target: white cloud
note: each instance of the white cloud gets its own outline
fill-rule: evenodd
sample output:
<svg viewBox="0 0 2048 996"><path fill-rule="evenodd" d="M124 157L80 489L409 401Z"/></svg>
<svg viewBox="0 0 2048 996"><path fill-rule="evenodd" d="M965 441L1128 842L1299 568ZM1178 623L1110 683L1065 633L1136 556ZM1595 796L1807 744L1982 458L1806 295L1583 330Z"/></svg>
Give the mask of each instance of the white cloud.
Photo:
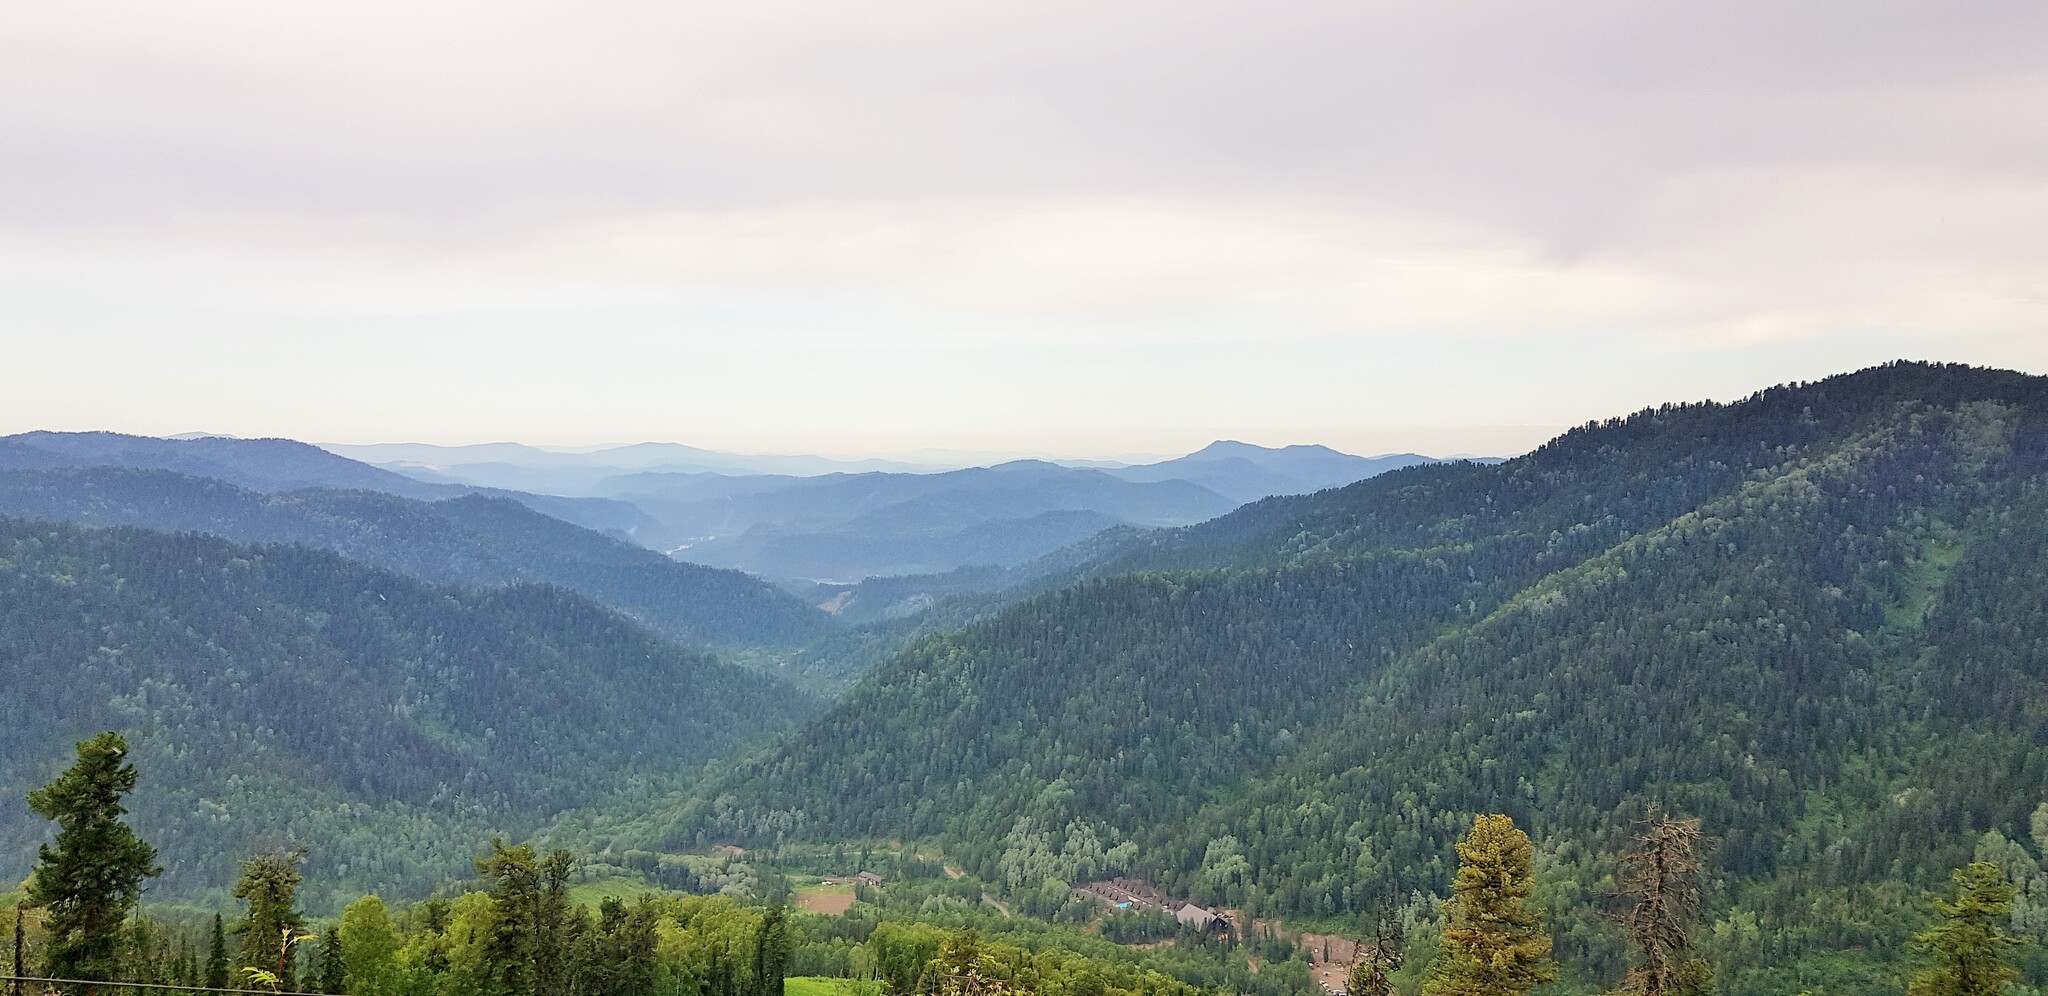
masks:
<svg viewBox="0 0 2048 996"><path fill-rule="evenodd" d="M1350 2L970 5L927 0L854 4L778 3L22 4L0 37L0 257L10 261L0 329L65 330L84 341L185 342L184 356L231 356L252 321L288 339L390 327L467 342L493 321L617 353L644 352L649 336L748 341L766 351L729 362L808 363L790 344L858 342L882 351L969 349L1009 343L1227 349L1244 338L1299 343L1303 363L1434 341L1473 364L1508 361L1507 342L1580 354L1589 416L1628 404L1603 356L1731 351L1769 380L1867 360L1876 348L2022 365L2048 362L2048 128L2048 6L2033 2L1902 3ZM1002 365L952 371L975 382L955 403L1007 395ZM493 387L448 365L446 387L490 407ZM1257 402L1307 412L1297 393L1275 387ZM1135 417L1130 407L1086 398L1103 422ZM1668 381L1681 398L1726 382ZM139 386L133 405L178 403Z"/></svg>

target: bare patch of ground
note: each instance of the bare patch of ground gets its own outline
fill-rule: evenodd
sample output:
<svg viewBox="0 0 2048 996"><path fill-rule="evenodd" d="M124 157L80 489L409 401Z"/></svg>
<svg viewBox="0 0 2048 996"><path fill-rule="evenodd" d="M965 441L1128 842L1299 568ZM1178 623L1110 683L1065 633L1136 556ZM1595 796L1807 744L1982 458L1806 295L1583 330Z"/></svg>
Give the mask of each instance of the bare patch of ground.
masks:
<svg viewBox="0 0 2048 996"><path fill-rule="evenodd" d="M820 885L801 888L794 892L795 903L801 909L811 912L835 916L845 913L856 900L851 885Z"/></svg>

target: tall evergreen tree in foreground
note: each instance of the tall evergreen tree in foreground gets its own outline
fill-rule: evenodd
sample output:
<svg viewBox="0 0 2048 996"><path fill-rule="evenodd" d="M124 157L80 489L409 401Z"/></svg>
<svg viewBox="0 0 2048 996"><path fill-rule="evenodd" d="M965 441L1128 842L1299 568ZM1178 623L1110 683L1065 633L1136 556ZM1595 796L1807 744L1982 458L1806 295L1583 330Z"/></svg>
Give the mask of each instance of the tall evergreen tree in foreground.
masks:
<svg viewBox="0 0 2048 996"><path fill-rule="evenodd" d="M120 800L136 786L137 771L127 760L127 741L118 733L109 731L77 744L77 762L53 781L26 794L29 808L59 825L55 841L38 848L38 862L27 882L27 900L48 910L44 973L52 977L102 980L113 979L119 968L120 944L126 919L141 896L143 880L161 873L154 849L135 835L121 818L126 812Z"/></svg>
<svg viewBox="0 0 2048 996"><path fill-rule="evenodd" d="M275 974L277 987L287 990L296 989L296 946L306 936L304 919L295 906L296 889L301 877L298 868L303 852L274 852L256 856L245 863L242 875L231 894L247 904L247 913L236 930L243 935L242 967Z"/></svg>
<svg viewBox="0 0 2048 996"><path fill-rule="evenodd" d="M209 988L226 988L229 983L230 962L227 951L224 922L222 916L216 913L213 919L208 959L206 965L203 985Z"/></svg>
<svg viewBox="0 0 2048 996"><path fill-rule="evenodd" d="M483 948L490 976L511 996L542 996L563 991L567 976L567 954L571 947L572 909L565 890L574 859L567 851L557 850L541 859L529 843L508 847L494 838L491 855L476 860L477 871L494 883L490 896L496 922Z"/></svg>
<svg viewBox="0 0 2048 996"><path fill-rule="evenodd" d="M1430 967L1423 989L1424 996L1522 996L1541 983L1554 979L1558 970L1549 956L1553 941L1543 929L1540 913L1531 907L1533 847L1528 836L1505 815L1481 815L1468 835L1455 846L1461 862L1452 884L1453 896L1447 905L1448 919L1439 954Z"/></svg>
<svg viewBox="0 0 2048 996"><path fill-rule="evenodd" d="M320 964L320 992L334 996L342 996L346 991L345 983L346 971L341 935L338 927L331 927L327 932L323 942Z"/></svg>
<svg viewBox="0 0 2048 996"><path fill-rule="evenodd" d="M1957 895L1953 902L1937 898L1933 904L1941 920L1915 936L1916 946L1933 956L1936 965L1915 974L1908 987L1908 996L1993 996L2019 974L2006 955L2008 949L2022 942L2004 929L2013 904L2014 890L1994 864L1978 861L1951 872Z"/></svg>

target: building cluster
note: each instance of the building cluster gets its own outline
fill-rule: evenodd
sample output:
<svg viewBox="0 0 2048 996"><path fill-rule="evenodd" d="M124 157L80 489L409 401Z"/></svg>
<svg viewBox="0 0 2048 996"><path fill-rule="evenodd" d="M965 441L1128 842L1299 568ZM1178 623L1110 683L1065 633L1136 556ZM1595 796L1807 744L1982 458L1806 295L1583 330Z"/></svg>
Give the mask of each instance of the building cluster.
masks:
<svg viewBox="0 0 2048 996"><path fill-rule="evenodd" d="M1182 925L1196 931L1229 930L1233 925L1231 916L1227 911L1212 909L1164 895L1144 882L1120 877L1113 879L1087 883L1079 887L1080 892L1101 900L1116 910L1156 909L1169 913Z"/></svg>

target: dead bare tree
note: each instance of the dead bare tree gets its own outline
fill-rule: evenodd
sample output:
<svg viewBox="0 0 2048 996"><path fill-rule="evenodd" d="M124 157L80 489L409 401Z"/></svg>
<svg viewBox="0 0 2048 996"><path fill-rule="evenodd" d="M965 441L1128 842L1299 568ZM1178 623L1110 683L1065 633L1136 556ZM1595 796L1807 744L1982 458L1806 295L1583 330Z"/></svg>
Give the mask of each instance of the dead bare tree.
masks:
<svg viewBox="0 0 2048 996"><path fill-rule="evenodd" d="M1706 976L1704 963L1684 957L1692 946L1692 930L1701 905L1704 840L1698 819L1676 819L1653 807L1621 860L1621 895L1633 901L1617 915L1629 942L1639 952L1638 961L1622 982L1622 992L1651 996L1684 993L1703 988Z"/></svg>
<svg viewBox="0 0 2048 996"><path fill-rule="evenodd" d="M1372 942L1359 942L1346 985L1347 996L1390 996L1394 989L1391 976L1402 967L1405 935L1398 908L1390 896L1380 904L1375 917Z"/></svg>

